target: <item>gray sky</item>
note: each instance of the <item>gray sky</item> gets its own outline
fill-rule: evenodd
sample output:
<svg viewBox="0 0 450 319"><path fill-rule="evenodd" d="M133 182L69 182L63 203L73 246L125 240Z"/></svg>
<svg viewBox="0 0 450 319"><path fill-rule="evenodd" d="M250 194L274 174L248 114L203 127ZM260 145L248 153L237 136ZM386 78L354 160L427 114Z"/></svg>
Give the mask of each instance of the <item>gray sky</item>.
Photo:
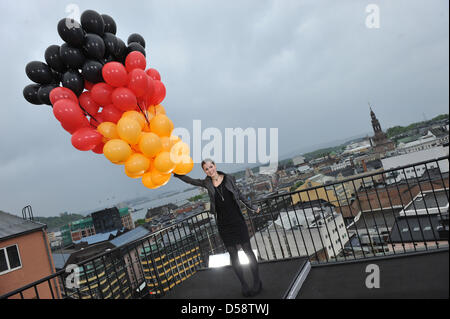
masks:
<svg viewBox="0 0 450 319"><path fill-rule="evenodd" d="M45 49L52 44L62 45L56 29L58 21L67 16L66 5L76 3L82 11L90 9L111 15L117 23L119 37L125 41L131 33L140 33L147 41L147 64L159 70L167 90L167 96L163 104L176 127L182 127L192 130L193 120L201 120L202 128L215 127L224 132L224 128L278 128L278 151L281 157L296 150L301 151L331 141L371 132L370 118L367 102L371 102L383 129L420 120L448 112L449 97L448 88L449 65L448 0L420 1L415 0L399 1L235 1L231 2L203 0L163 1L0 1L0 33L2 65L0 121L0 209L18 215L22 208L30 203L36 216L52 216L65 211L80 212L143 195L156 196L162 192L187 187L175 178L158 191L147 190L138 180L132 180L124 174L122 166L115 166L101 155L76 150L70 143L70 135L63 130L48 106L34 106L24 100L21 89L30 82L25 73L25 65L32 60L44 60ZM380 28L366 28L366 5L377 4L380 10ZM234 172L243 166L226 164L218 168ZM190 176L204 176L197 164Z"/></svg>

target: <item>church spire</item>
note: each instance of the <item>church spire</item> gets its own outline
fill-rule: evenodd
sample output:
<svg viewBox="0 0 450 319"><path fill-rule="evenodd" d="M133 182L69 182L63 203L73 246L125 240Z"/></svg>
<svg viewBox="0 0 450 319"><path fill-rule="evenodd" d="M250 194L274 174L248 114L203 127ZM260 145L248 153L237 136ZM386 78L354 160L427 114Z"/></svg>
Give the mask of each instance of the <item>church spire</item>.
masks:
<svg viewBox="0 0 450 319"><path fill-rule="evenodd" d="M371 119L372 125L375 135L382 133L381 125L380 124L378 120L369 103Z"/></svg>

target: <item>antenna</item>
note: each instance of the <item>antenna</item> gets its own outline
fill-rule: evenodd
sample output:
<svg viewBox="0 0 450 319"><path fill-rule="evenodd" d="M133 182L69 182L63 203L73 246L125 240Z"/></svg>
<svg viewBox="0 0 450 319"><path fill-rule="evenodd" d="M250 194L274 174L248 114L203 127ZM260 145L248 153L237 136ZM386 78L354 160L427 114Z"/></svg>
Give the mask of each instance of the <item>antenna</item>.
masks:
<svg viewBox="0 0 450 319"><path fill-rule="evenodd" d="M34 221L34 215L33 217L32 207L29 205L26 206L22 209L22 213L23 219L29 219L33 221ZM27 216L28 214L28 218Z"/></svg>

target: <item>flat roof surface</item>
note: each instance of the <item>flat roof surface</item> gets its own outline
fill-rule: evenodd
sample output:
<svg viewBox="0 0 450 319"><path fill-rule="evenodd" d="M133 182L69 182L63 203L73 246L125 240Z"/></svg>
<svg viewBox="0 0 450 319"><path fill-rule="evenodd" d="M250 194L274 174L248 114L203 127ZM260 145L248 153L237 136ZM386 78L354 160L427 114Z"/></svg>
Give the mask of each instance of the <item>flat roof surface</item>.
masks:
<svg viewBox="0 0 450 319"><path fill-rule="evenodd" d="M263 282L263 289L260 294L254 297L246 298L242 296L240 284L231 266L227 266L218 268L211 268L200 270L182 283L176 286L163 297L163 299L264 299L282 299L289 289L299 273L307 262L307 258L294 258L286 260L265 262L259 262L259 269L261 281ZM248 265L245 265L244 270L246 281L251 285L253 279Z"/></svg>
<svg viewBox="0 0 450 319"><path fill-rule="evenodd" d="M442 250L428 253L397 256L391 258L366 260L351 263L333 264L318 266L313 265L296 299L373 299L396 298L404 299L423 298L437 298L448 299L449 293L449 259L448 250ZM368 276L373 273L373 269L367 273L367 265L378 265L380 273L380 287L369 289L365 284Z"/></svg>
<svg viewBox="0 0 450 319"><path fill-rule="evenodd" d="M446 207L449 203L449 191L440 190L433 193L425 193L423 197L418 197L411 203L404 210L414 210L427 209L441 207L441 208Z"/></svg>

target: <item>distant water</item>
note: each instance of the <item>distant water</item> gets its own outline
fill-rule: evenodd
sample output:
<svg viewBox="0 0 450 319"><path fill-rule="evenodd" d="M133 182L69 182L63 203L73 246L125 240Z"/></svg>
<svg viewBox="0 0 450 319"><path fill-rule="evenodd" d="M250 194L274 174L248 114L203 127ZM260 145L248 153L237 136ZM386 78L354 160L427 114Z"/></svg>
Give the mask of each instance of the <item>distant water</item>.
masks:
<svg viewBox="0 0 450 319"><path fill-rule="evenodd" d="M144 219L148 209L153 208L171 203L177 205L191 197L201 194L199 189L195 189L188 191L184 192L161 198L151 200L144 202L140 201L135 207L131 202L128 207L138 210L138 211L132 213L132 220L135 221L139 219Z"/></svg>

